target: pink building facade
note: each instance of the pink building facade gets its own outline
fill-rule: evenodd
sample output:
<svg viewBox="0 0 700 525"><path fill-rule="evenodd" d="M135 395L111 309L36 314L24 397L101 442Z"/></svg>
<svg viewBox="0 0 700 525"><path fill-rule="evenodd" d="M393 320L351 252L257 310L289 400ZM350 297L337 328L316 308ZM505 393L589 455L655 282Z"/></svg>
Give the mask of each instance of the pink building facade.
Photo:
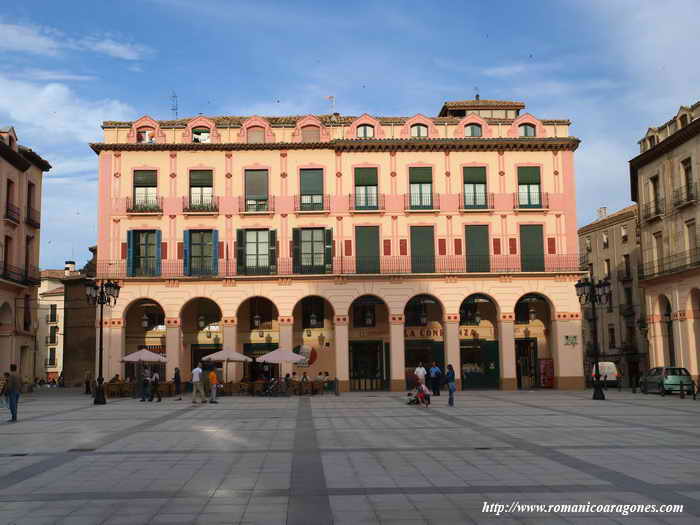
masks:
<svg viewBox="0 0 700 525"><path fill-rule="evenodd" d="M105 323L107 377L134 373L120 362L124 355L145 347L167 356L167 378L178 366L186 377L200 357L224 347L255 357L277 347L291 349L307 357L303 364L270 370L257 365L228 365L228 379L294 371L314 376L323 371L339 379L342 390L404 389L411 384L417 363L453 364L462 388L581 388L583 381L579 307L573 284L579 278L575 202L574 156L579 140L568 135L569 120L537 120L519 102L474 100L445 103L438 116L391 117L324 115L273 117L199 117L174 121L156 121L146 116L134 122L104 122L104 142L91 145L99 159L98 277L118 279L123 286L118 304L108 314Z"/></svg>

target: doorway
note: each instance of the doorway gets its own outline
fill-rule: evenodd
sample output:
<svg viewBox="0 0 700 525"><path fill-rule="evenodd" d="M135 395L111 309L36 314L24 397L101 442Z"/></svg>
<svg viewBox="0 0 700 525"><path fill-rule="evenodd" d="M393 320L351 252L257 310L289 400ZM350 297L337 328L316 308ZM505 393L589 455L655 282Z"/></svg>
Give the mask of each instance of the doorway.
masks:
<svg viewBox="0 0 700 525"><path fill-rule="evenodd" d="M499 386L500 370L498 341L490 341L475 339L468 339L460 341L460 366L462 385L462 390L477 389L497 389Z"/></svg>
<svg viewBox="0 0 700 525"><path fill-rule="evenodd" d="M539 377L537 351L537 338L528 338L526 339L515 339L516 355L516 363L517 387L519 390L532 388L539 385Z"/></svg>
<svg viewBox="0 0 700 525"><path fill-rule="evenodd" d="M388 390L388 381L386 375L387 366L385 346L382 341L351 341L349 347L350 373L350 391L373 391Z"/></svg>
<svg viewBox="0 0 700 525"><path fill-rule="evenodd" d="M442 341L422 340L409 340L405 342L405 368L406 388L410 390L416 387L416 379L414 370L421 362L427 371L431 366L433 361L437 362L437 366L444 370L444 345Z"/></svg>

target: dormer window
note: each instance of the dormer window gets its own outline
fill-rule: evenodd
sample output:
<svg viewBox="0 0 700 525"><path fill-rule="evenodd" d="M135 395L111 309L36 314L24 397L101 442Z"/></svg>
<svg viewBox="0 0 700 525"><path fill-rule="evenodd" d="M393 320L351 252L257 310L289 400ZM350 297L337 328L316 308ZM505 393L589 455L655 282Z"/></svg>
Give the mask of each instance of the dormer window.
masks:
<svg viewBox="0 0 700 525"><path fill-rule="evenodd" d="M652 135L648 139L650 149L651 148L653 148L656 144L656 137Z"/></svg>
<svg viewBox="0 0 700 525"><path fill-rule="evenodd" d="M411 138L428 138L428 127L423 124L416 124L411 127Z"/></svg>
<svg viewBox="0 0 700 525"><path fill-rule="evenodd" d="M366 139L370 138L374 138L375 134L374 126L367 124L363 124L357 127L357 138L362 138Z"/></svg>
<svg viewBox="0 0 700 525"><path fill-rule="evenodd" d="M258 126L252 126L247 129L247 143L252 144L265 143L265 128Z"/></svg>
<svg viewBox="0 0 700 525"><path fill-rule="evenodd" d="M534 125L530 124L523 124L519 126L520 133L520 137L535 137L536 135L536 129Z"/></svg>
<svg viewBox="0 0 700 525"><path fill-rule="evenodd" d="M307 143L316 143L320 142L320 128L317 126L309 125L301 128L301 141Z"/></svg>
<svg viewBox="0 0 700 525"><path fill-rule="evenodd" d="M688 115L686 114L680 116L680 124L681 128L686 127L688 124Z"/></svg>
<svg viewBox="0 0 700 525"><path fill-rule="evenodd" d="M210 129L205 127L197 127L192 130L192 143L210 143Z"/></svg>
<svg viewBox="0 0 700 525"><path fill-rule="evenodd" d="M478 124L467 124L464 129L465 133L465 137L482 137L482 126Z"/></svg>
<svg viewBox="0 0 700 525"><path fill-rule="evenodd" d="M151 127L142 127L137 130L137 143L146 144L150 144L155 143L155 130Z"/></svg>

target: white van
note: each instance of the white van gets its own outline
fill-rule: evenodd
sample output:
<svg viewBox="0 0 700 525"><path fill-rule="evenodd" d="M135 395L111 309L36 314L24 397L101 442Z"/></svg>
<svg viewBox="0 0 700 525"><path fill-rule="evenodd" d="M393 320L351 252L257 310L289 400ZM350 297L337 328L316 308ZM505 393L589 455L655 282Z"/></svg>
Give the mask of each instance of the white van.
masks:
<svg viewBox="0 0 700 525"><path fill-rule="evenodd" d="M614 362L605 362L601 361L599 364L600 375L601 381L606 381L607 384L616 384L617 380L619 376L619 370ZM595 377L595 364L593 364L592 369L591 375L594 380Z"/></svg>

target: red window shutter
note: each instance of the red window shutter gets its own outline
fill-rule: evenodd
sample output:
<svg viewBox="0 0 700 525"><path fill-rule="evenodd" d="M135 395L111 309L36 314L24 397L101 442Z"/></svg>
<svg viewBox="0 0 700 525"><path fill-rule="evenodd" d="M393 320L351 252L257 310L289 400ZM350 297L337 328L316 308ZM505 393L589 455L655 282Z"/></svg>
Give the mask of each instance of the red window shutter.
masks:
<svg viewBox="0 0 700 525"><path fill-rule="evenodd" d="M446 239L442 238L438 239L438 255L446 255Z"/></svg>
<svg viewBox="0 0 700 525"><path fill-rule="evenodd" d="M128 247L127 243L121 243L121 258L122 260L126 260L128 256Z"/></svg>
<svg viewBox="0 0 700 525"><path fill-rule="evenodd" d="M347 256L352 256L352 241L348 239L344 241L344 255Z"/></svg>
<svg viewBox="0 0 700 525"><path fill-rule="evenodd" d="M185 259L184 258L184 243L182 242L178 242L177 245L177 255L179 260Z"/></svg>
<svg viewBox="0 0 700 525"><path fill-rule="evenodd" d="M162 242L161 245L161 258L162 260L166 260L167 258L167 242Z"/></svg>
<svg viewBox="0 0 700 525"><path fill-rule="evenodd" d="M455 239L454 240L454 251L455 255L462 255L462 239L458 238L457 238Z"/></svg>
<svg viewBox="0 0 700 525"><path fill-rule="evenodd" d="M219 259L223 259L224 257L224 243L223 241L219 241L218 250L218 257Z"/></svg>
<svg viewBox="0 0 700 525"><path fill-rule="evenodd" d="M336 240L332 241L331 250L331 256L334 257L336 256Z"/></svg>
<svg viewBox="0 0 700 525"><path fill-rule="evenodd" d="M383 242L383 250L384 256L390 256L391 254L391 240L386 238Z"/></svg>
<svg viewBox="0 0 700 525"><path fill-rule="evenodd" d="M293 240L290 240L289 243L289 257L293 257L294 251L294 244Z"/></svg>
<svg viewBox="0 0 700 525"><path fill-rule="evenodd" d="M407 240L405 239L400 239L399 243L400 251L400 255L404 255L403 256L407 255Z"/></svg>
<svg viewBox="0 0 700 525"><path fill-rule="evenodd" d="M554 237L550 237L547 239L548 247L548 254L555 254L556 252L556 240Z"/></svg>
<svg viewBox="0 0 700 525"><path fill-rule="evenodd" d="M493 251L494 255L500 255L501 253L501 239L497 238L493 238Z"/></svg>
<svg viewBox="0 0 700 525"><path fill-rule="evenodd" d="M511 255L516 255L517 253L517 239L515 238L510 238L509 241L509 250Z"/></svg>

